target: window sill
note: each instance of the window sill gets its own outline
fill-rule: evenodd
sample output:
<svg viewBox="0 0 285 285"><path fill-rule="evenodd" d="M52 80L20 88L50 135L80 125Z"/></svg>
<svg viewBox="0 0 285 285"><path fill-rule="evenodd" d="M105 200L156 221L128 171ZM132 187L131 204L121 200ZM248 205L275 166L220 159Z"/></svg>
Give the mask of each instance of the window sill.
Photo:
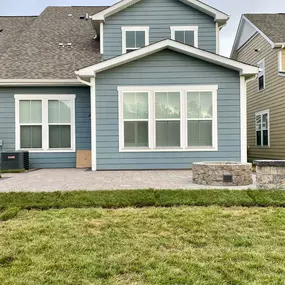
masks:
<svg viewBox="0 0 285 285"><path fill-rule="evenodd" d="M133 153L146 152L213 152L218 151L218 149L213 147L208 147L210 148L188 148L184 149L180 148L158 148L154 149L144 148L128 148L120 149L119 152Z"/></svg>
<svg viewBox="0 0 285 285"><path fill-rule="evenodd" d="M73 149L52 149L48 150L38 149L19 149L15 151L27 151L31 153L74 153L77 151Z"/></svg>

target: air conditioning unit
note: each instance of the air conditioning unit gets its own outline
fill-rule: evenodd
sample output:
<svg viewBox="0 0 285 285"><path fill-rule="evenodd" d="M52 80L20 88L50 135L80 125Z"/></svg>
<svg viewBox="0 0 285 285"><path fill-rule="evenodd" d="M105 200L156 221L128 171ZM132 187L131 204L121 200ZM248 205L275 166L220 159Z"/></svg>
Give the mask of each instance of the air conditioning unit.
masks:
<svg viewBox="0 0 285 285"><path fill-rule="evenodd" d="M14 170L23 169L28 170L30 169L29 162L29 152L27 151L17 151L13 152L2 152L1 155L1 169L4 170Z"/></svg>

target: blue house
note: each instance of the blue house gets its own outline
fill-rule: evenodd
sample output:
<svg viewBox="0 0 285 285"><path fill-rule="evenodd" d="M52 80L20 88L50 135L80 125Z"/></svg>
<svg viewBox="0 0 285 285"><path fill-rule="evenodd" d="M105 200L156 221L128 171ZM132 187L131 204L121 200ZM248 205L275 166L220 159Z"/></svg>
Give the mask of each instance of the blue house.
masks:
<svg viewBox="0 0 285 285"><path fill-rule="evenodd" d="M68 168L90 166L94 170L155 169L180 169L191 168L193 162L206 161L247 161L246 121L246 82L258 73L258 68L219 55L219 33L230 18L226 14L197 0L123 0L110 7L47 7L39 17L0 17L0 137L3 151L18 150L29 150L31 168Z"/></svg>

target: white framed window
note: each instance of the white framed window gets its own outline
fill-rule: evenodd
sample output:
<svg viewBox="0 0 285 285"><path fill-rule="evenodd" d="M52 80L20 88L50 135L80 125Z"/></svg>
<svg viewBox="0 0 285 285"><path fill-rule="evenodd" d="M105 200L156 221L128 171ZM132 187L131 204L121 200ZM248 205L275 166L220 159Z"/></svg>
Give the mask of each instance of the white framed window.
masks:
<svg viewBox="0 0 285 285"><path fill-rule="evenodd" d="M270 137L269 118L269 110L264 110L266 111L262 111L255 114L256 128L256 146L269 147L270 145Z"/></svg>
<svg viewBox="0 0 285 285"><path fill-rule="evenodd" d="M172 26L170 27L171 31L171 39L177 41L191 46L198 47L198 26Z"/></svg>
<svg viewBox="0 0 285 285"><path fill-rule="evenodd" d="M173 151L218 151L217 111L217 94L218 86L214 85L204 86L193 86L124 86L118 87L119 101L119 152L126 152Z"/></svg>
<svg viewBox="0 0 285 285"><path fill-rule="evenodd" d="M258 90L261 91L265 89L265 59L262 60L257 63L258 69L259 67L258 80Z"/></svg>
<svg viewBox="0 0 285 285"><path fill-rule="evenodd" d="M75 95L15 95L15 112L16 134L16 150L28 150L32 152L75 152Z"/></svg>
<svg viewBox="0 0 285 285"><path fill-rule="evenodd" d="M122 27L122 52L123 54L131 52L139 49L148 45L149 45L149 27L145 26L129 26L125 27Z"/></svg>

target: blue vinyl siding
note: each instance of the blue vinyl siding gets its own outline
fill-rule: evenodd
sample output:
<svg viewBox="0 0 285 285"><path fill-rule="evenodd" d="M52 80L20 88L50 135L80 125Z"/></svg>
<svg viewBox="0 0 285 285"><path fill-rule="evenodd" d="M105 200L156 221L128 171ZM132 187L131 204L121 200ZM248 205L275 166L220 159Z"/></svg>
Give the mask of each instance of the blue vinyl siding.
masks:
<svg viewBox="0 0 285 285"><path fill-rule="evenodd" d="M122 35L121 26L150 26L150 44L164 39L171 38L170 26L199 26L198 37L199 48L207 50L212 52L216 52L216 26L213 18L185 4L178 0L143 0L109 17L107 17L104 26L104 60L122 54Z"/></svg>
<svg viewBox="0 0 285 285"><path fill-rule="evenodd" d="M96 84L97 104L97 166L99 170L118 169L176 169L191 168L193 162L204 161L241 161L240 144L240 80L239 73L210 63L168 50L165 50L158 53L104 72L97 74ZM210 85L214 84L219 86L218 95L218 152L170 152L119 153L118 93L117 86L156 85Z"/></svg>
<svg viewBox="0 0 285 285"><path fill-rule="evenodd" d="M15 151L15 105L14 94L76 94L75 109L76 133L76 150L91 150L90 100L90 90L86 87L42 87L34 88L23 87L19 88L0 88L0 139L4 141L3 151ZM76 153L30 153L30 158L31 168L74 168L76 165Z"/></svg>

